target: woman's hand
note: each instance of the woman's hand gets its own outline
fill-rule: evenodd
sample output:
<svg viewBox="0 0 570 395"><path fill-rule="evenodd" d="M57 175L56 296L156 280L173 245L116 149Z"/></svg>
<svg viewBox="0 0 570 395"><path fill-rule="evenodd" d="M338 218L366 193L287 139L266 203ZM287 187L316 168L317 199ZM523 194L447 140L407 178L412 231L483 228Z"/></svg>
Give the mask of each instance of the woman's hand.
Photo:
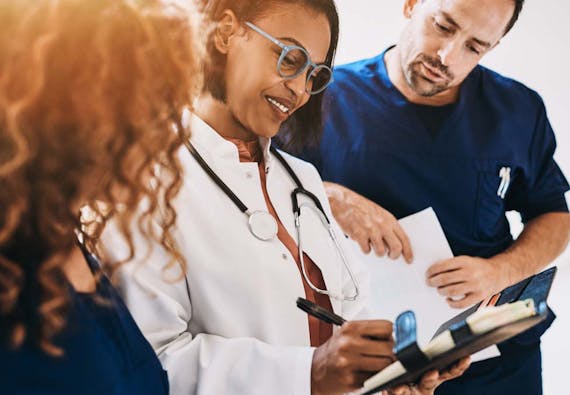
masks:
<svg viewBox="0 0 570 395"><path fill-rule="evenodd" d="M367 321L350 321L341 326L326 343L316 349L313 357L311 373L311 395L329 395L346 393L360 388L365 380L390 364L396 359L393 353L392 323L384 320L371 320Z"/></svg>
<svg viewBox="0 0 570 395"><path fill-rule="evenodd" d="M412 385L401 385L384 392L388 395L430 395L434 394L434 390L442 383L448 380L461 376L470 365L471 362L470 357L465 357L446 370L441 372L435 371L430 371L424 374L418 384Z"/></svg>

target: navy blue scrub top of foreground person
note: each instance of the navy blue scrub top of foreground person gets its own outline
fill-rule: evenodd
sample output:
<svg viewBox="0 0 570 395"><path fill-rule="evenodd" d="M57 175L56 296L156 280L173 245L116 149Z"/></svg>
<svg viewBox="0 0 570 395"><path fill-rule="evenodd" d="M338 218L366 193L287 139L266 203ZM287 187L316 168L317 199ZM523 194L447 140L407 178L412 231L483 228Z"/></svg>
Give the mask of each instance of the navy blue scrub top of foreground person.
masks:
<svg viewBox="0 0 570 395"><path fill-rule="evenodd" d="M39 350L37 346L28 341L16 351L9 350L4 343L0 345L0 394L5 395L140 395L168 395L168 379L153 349L143 336L121 299L104 275L97 287L97 292L89 294L76 292L70 287L71 303L66 329L55 338L55 344L64 350L64 357L52 357ZM98 270L98 262L90 255L87 260L93 269ZM27 286L29 301L34 300L33 289ZM102 298L103 302L97 300L96 296Z"/></svg>
<svg viewBox="0 0 570 395"><path fill-rule="evenodd" d="M505 250L513 241L505 212L511 210L519 211L525 223L546 212L568 212L564 194L570 186L552 157L556 143L542 100L537 93L516 82L478 65L463 83L458 102L438 108L411 104L397 89L388 78L383 53L376 57L335 68L335 80L326 92L324 101L326 121L320 146L303 153L302 157L316 165L324 180L342 184L383 206L399 219L431 206L435 211L455 255L490 257ZM474 363L463 376L445 383L437 389L436 394L489 395L542 394L540 337L555 319L551 311L548 318L540 325L499 346L503 357Z"/></svg>

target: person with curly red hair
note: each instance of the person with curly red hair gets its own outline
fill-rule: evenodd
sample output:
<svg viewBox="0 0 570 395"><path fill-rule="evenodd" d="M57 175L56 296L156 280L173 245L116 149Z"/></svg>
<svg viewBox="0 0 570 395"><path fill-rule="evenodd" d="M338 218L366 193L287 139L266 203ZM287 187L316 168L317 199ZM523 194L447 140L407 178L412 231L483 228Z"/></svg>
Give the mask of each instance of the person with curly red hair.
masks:
<svg viewBox="0 0 570 395"><path fill-rule="evenodd" d="M170 205L180 186L180 166L175 155L183 139L174 132L184 109L190 107L201 82L200 50L192 11L174 3L149 0L4 0L0 9L0 386L2 394L167 394L168 380L152 350L109 281L115 268L99 264L98 239L106 219L111 218L133 250L128 224L134 220L149 242L156 241L170 254L173 265L185 264L169 234L177 216ZM79 208L89 206L93 223L80 224ZM153 180L153 171L158 165L167 177ZM160 214L159 233L153 221ZM144 199L145 211L137 210Z"/></svg>

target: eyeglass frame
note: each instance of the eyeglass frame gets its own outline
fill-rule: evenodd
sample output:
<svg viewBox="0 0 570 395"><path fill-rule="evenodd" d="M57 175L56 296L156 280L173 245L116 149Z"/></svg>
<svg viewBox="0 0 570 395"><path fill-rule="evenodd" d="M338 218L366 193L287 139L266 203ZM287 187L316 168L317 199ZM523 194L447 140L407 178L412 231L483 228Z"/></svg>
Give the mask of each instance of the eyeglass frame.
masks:
<svg viewBox="0 0 570 395"><path fill-rule="evenodd" d="M287 80L291 80L296 78L303 73L310 67L311 71L307 75L305 90L309 95L316 95L322 92L334 81L333 74L333 70L327 65L323 63L321 64L317 64L312 61L306 49L297 45L288 45L263 30L249 21L244 24L282 49L277 65L277 73L283 78ZM290 76L283 75L281 71L281 65L287 54L293 50L300 50L305 54L307 61L305 65L298 71L294 74ZM315 70L319 69L324 69L330 71L330 78L324 86L316 91L310 91L307 89L309 81Z"/></svg>

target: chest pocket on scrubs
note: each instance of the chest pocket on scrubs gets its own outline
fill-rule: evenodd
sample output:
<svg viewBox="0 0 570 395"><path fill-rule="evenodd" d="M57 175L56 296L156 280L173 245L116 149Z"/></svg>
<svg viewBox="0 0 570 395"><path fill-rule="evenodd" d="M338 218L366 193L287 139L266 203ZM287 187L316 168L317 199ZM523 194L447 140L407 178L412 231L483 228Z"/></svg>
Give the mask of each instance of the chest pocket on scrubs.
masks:
<svg viewBox="0 0 570 395"><path fill-rule="evenodd" d="M505 198L508 193L512 179L513 171L510 166L506 161L494 160L476 160L475 167L477 178L477 192L474 215L474 236L479 240L493 240L502 237L505 232L509 232L509 227L508 222L505 216Z"/></svg>

